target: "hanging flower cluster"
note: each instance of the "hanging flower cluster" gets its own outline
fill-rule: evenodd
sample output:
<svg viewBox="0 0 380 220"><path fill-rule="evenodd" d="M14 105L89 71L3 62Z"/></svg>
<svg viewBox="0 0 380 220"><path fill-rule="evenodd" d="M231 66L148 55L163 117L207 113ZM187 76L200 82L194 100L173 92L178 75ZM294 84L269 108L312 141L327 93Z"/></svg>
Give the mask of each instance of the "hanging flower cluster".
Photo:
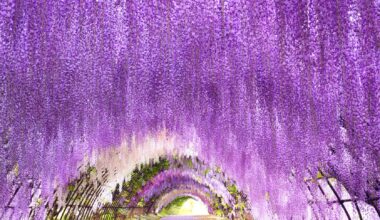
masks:
<svg viewBox="0 0 380 220"><path fill-rule="evenodd" d="M64 184L77 173L77 165L84 158L97 150L113 147L134 136L138 138L167 129L172 135L186 137L186 130L190 128L195 130L200 139L199 158L220 167L237 182L238 186L248 192L254 216L305 216L308 205L307 199L299 199L300 191L306 190L303 179L308 168L315 174L318 167L324 169L344 184L349 192L360 200L379 196L380 126L380 98L379 1L274 0L162 1L113 0L109 1L31 1L3 0L0 6L0 215L16 219L27 217L31 196L35 192L41 193L44 201L52 199L55 183Z"/></svg>

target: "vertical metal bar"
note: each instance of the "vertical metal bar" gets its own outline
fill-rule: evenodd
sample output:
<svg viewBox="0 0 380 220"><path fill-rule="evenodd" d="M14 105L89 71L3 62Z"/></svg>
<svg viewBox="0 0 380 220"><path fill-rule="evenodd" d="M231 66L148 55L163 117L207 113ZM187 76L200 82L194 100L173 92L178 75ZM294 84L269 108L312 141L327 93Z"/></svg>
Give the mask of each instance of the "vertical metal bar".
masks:
<svg viewBox="0 0 380 220"><path fill-rule="evenodd" d="M75 194L76 196L76 194L78 190L82 184L84 179L83 175L80 175L80 179L78 183L77 182L76 187L72 193L68 195L67 199L66 197L66 202L67 204L64 209L62 213L63 217L65 214L65 212L67 208L67 205L69 205L70 201Z"/></svg>
<svg viewBox="0 0 380 220"><path fill-rule="evenodd" d="M320 185L317 179L316 182L316 183L319 189L327 201L328 201L328 199L324 191ZM308 168L308 170L309 174L313 177L311 170Z"/></svg>
<svg viewBox="0 0 380 220"><path fill-rule="evenodd" d="M329 186L338 200L339 203L342 207L347 216L348 219L351 220L351 218L348 212L348 211L344 205L338 194L330 182L329 179L326 179L327 182Z"/></svg>
<svg viewBox="0 0 380 220"><path fill-rule="evenodd" d="M7 204L4 208L4 211L0 217L0 219L3 219L3 217L6 212L6 211L10 206L10 205L12 202L14 198L22 186L22 184L20 184L16 189L12 196L11 197Z"/></svg>
<svg viewBox="0 0 380 220"><path fill-rule="evenodd" d="M89 197L89 193L93 188L93 183L91 183L90 185L89 183L89 188L85 190L82 194L82 197L79 203L76 207L78 207L78 210L79 214L77 219L79 219L80 211L84 209L85 208L84 204L85 200Z"/></svg>
<svg viewBox="0 0 380 220"><path fill-rule="evenodd" d="M89 202L88 202L84 205L88 208L86 209L81 213L80 214L78 217L78 219L82 219L82 216L84 220L86 215L89 211L91 212L92 207L91 203L93 200L94 196L96 193L98 189L97 187L96 190L95 188L89 198Z"/></svg>
<svg viewBox="0 0 380 220"><path fill-rule="evenodd" d="M100 194L101 193L105 190L100 186L102 185L99 185L98 189L94 197L93 198L93 199L90 204L91 208L93 206L96 200ZM84 217L86 220L88 216L89 218L91 214L91 209L89 209L85 215Z"/></svg>
<svg viewBox="0 0 380 220"><path fill-rule="evenodd" d="M49 208L47 214L47 218L49 218L50 214L51 212L52 214L51 220L52 218L53 220L54 214L54 208L58 199L56 196L53 202L52 207L53 208ZM47 203L45 207L49 206L48 205L48 203ZM54 191L53 196L55 193Z"/></svg>
<svg viewBox="0 0 380 220"><path fill-rule="evenodd" d="M37 191L38 190L40 189L41 183L39 183L36 188L36 190L32 193L30 201L31 204L33 198ZM34 209L37 207L32 208L34 207L30 207L31 209L29 213L29 218L32 218L32 213L34 216Z"/></svg>
<svg viewBox="0 0 380 220"><path fill-rule="evenodd" d="M358 212L359 218L361 220L363 220L360 209L359 208L356 200L354 200L354 203L356 208Z"/></svg>
<svg viewBox="0 0 380 220"><path fill-rule="evenodd" d="M83 191L82 193L78 193L74 196L76 197L72 199L72 202L70 200L69 203L66 205L69 206L68 211L67 209L67 213L68 215L74 206L74 210L75 209L74 205L75 207L75 200L79 197L77 196L82 195ZM86 191L90 184L88 183L87 183L84 189L84 191ZM62 218L64 218L65 214L64 216L64 212L62 215ZM70 201L71 202L71 206L70 203Z"/></svg>
<svg viewBox="0 0 380 220"><path fill-rule="evenodd" d="M20 184L16 189L9 201L6 206L9 207L16 195L22 186L22 184Z"/></svg>
<svg viewBox="0 0 380 220"><path fill-rule="evenodd" d="M100 193L101 193L105 190L103 189L102 191L102 186L101 181L98 180L98 185L96 193L95 193L90 202L90 205L92 208L96 200ZM106 181L107 182L108 175L108 171L107 168L104 172L103 170L103 176L102 174L103 180L103 185ZM91 216L91 209L88 209L83 217L86 219L86 218Z"/></svg>
<svg viewBox="0 0 380 220"><path fill-rule="evenodd" d="M88 202L92 197L92 196L95 192L96 190L94 186L96 185L92 184L91 185L90 189L86 195L82 200L79 205L79 214L77 218L78 219L82 219L80 218L85 211L86 213L87 208L89 208L88 206Z"/></svg>

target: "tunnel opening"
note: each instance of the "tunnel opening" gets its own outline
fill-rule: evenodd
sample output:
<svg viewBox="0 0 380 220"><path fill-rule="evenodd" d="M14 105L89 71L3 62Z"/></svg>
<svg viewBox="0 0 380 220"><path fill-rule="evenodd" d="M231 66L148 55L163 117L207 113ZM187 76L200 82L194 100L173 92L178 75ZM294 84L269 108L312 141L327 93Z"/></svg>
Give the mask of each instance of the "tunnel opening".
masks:
<svg viewBox="0 0 380 220"><path fill-rule="evenodd" d="M193 196L188 195L186 196L180 196L176 198L172 201L165 207L158 212L158 216L163 216L161 217L168 216L208 216L209 214L207 205L205 204L199 199Z"/></svg>

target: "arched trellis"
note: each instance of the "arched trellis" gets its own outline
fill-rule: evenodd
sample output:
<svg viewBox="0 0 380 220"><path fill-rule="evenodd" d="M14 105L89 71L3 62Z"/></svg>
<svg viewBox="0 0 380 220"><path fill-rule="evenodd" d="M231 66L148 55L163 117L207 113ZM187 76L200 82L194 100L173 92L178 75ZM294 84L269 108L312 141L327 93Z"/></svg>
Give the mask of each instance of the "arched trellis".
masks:
<svg viewBox="0 0 380 220"><path fill-rule="evenodd" d="M101 193L107 190L103 187L107 185L109 172L108 170L103 170L102 180L98 178L97 171L94 167L90 167L77 180L65 187L66 193L62 193L63 197L61 204L56 197L47 214L50 219L79 218L87 219L93 216L105 215L110 212L115 217L120 211L124 212L124 216L134 215L137 213L143 214L154 213L155 208L159 197L168 194L174 190L183 189L190 185L199 192L193 191L193 195L201 197L210 209L211 214L215 208L220 208L214 204L216 198L224 208L231 207L230 210L235 209L238 200L232 196L239 195L239 202L243 196L246 200L246 196L238 191L231 180L227 179L220 169L214 170L206 166L196 158L186 157L181 157L172 159L172 168L161 172L155 176L140 189L137 195L133 195L128 205L115 202L102 204L99 198ZM151 203L141 206L136 203L142 198L147 198ZM156 192L150 192L159 188L154 186L154 183L165 187ZM233 187L232 194L226 187ZM210 174L213 178L205 178ZM194 172L195 166L199 173ZM197 175L201 172L205 176ZM144 193L151 195L147 197ZM207 199L205 194L209 194ZM117 190L118 186L112 191ZM191 194L191 190L187 193ZM191 187L186 188L191 189Z"/></svg>
<svg viewBox="0 0 380 220"><path fill-rule="evenodd" d="M137 164L148 163L152 160L157 160L162 155L172 155L176 153L180 155L187 155L187 158L193 158L197 160L195 155L185 154L190 151L185 148L184 152L173 151L172 145L175 145L169 141L154 144L155 152L146 150L133 146L130 148L124 148L106 149L92 164L95 166L81 166L77 173L81 173L76 180L79 184L69 185L57 188L50 201L40 193L40 185L38 179L31 179L26 183L18 181L17 176L17 167L14 168L14 176L15 187L12 192L13 196L8 203L9 205L2 210L0 214L3 218L18 218L14 211L18 207L14 205L19 196L27 192L27 194L31 193L28 215L32 218L40 213L45 216L55 216L54 219L60 219L66 213L71 213L82 218L89 218L95 213L97 208L104 207L117 210L130 208L141 209L140 207L110 206L104 206L105 202L99 199L105 194L109 194L115 187L114 180L120 173L124 176L128 174L124 171L131 172ZM304 183L305 189L299 189L306 194L309 190L307 185L318 190L311 190L311 197L304 196L312 205L313 209L321 209L315 204L321 204L338 205L342 211L341 216L349 216L353 219L352 214L348 208L346 213L342 207L342 204L346 207L355 200L360 210L369 207L376 216L378 215L378 198L375 193L368 193L368 200L361 201L357 198L344 198L340 196L337 198L332 191L332 194L336 199L331 201L327 200L320 201L324 196L321 190L328 191L324 189L320 190L315 179L323 182L323 176L330 178L330 182L335 189L333 181L333 175L328 175L320 170L318 175L309 171L309 180ZM122 162L126 156L140 159L132 163L129 167ZM123 164L122 169L117 169L117 164ZM145 152L143 156L141 158L141 152ZM317 211L312 214L318 216ZM110 156L104 158L104 154ZM316 192L322 195L315 195ZM326 186L330 187L326 181ZM110 164L110 158L113 163ZM374 190L376 193L376 186Z"/></svg>
<svg viewBox="0 0 380 220"><path fill-rule="evenodd" d="M304 193L312 209L321 209L332 206L338 207L333 211L344 213L339 216L345 216L349 219L368 219L368 215L372 217L380 216L378 205L379 197L371 196L368 193L368 200L362 201L350 195L342 184L335 178L320 169L315 173L308 169L309 176L304 179L305 187ZM89 166L79 177L75 183L68 184L65 188L66 192L66 197L63 204L59 202L58 195L63 193L56 191L56 196L51 204L46 204L46 214L49 219L61 219L70 212L77 218L86 219L93 217L97 207L101 207L98 200L99 196L107 189L103 186L108 180L110 173L107 169L100 172L101 175L97 175L98 171L93 167ZM35 184L32 180L27 184L23 184L17 185L14 190L13 196L8 203L8 205L1 214L2 218L7 218L12 215L13 205L14 199L23 191L25 187L29 187L31 194L31 200L29 212L29 216L32 220L41 207L40 200L40 184ZM146 213L151 211L153 207L108 206L102 206L103 209L111 209L117 211L121 209L128 210L132 210L136 213ZM318 212L313 212L313 215L318 216Z"/></svg>
<svg viewBox="0 0 380 220"><path fill-rule="evenodd" d="M106 189L102 186L107 181L109 173L108 170L103 170L102 174L100 179L96 177L93 167L89 167L86 172L82 173L79 178L71 183L65 187L67 194L63 196L66 198L63 200L64 204L59 205L58 196L60 195L56 195L51 207L47 206L47 213L46 215L48 219L62 219L75 216L79 219L87 219L91 217L93 213L93 209L96 205L97 200L100 195Z"/></svg>

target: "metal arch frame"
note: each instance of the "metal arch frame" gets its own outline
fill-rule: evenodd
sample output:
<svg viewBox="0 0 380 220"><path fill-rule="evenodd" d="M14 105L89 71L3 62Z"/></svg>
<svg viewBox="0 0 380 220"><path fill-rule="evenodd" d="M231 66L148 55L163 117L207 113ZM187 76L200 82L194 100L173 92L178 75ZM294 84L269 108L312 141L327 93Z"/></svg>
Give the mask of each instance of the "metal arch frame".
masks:
<svg viewBox="0 0 380 220"><path fill-rule="evenodd" d="M55 197L52 208L47 207L48 211L46 217L48 219L66 219L67 215L72 214L77 208L80 215L76 216L70 216L76 219L89 219L93 213L91 211L92 208L97 199L100 194L104 190L101 183L103 182L107 182L108 176L108 169L102 171L102 182L97 177L94 181L89 181L85 178L83 178L85 174L80 175L79 181L75 184L75 188L73 192L69 193L66 199L66 204L58 209L57 205L58 197ZM79 201L76 201L78 197L79 197Z"/></svg>
<svg viewBox="0 0 380 220"><path fill-rule="evenodd" d="M318 170L322 175L323 176L316 179L321 180L319 179L325 180L327 184L333 193L335 197L338 200L334 201L328 201L328 199L326 196L326 194L317 180L316 183L316 184L318 188L327 201L327 203L339 203L341 208L342 208L346 215L347 219L351 220L352 219L344 203L348 202L352 202L358 214L359 220L363 220L363 217L360 209L357 203L358 199L341 199L337 191L332 184L330 180L332 177L326 176L322 170L318 168ZM378 207L376 206L375 201L380 200L379 196L375 198L370 198L369 194L367 192L367 197L366 202L372 206L374 208L380 218L380 212ZM304 181L306 185L308 190L313 194L308 183L312 181L314 179L308 179ZM312 177L313 175L310 169L307 170Z"/></svg>

